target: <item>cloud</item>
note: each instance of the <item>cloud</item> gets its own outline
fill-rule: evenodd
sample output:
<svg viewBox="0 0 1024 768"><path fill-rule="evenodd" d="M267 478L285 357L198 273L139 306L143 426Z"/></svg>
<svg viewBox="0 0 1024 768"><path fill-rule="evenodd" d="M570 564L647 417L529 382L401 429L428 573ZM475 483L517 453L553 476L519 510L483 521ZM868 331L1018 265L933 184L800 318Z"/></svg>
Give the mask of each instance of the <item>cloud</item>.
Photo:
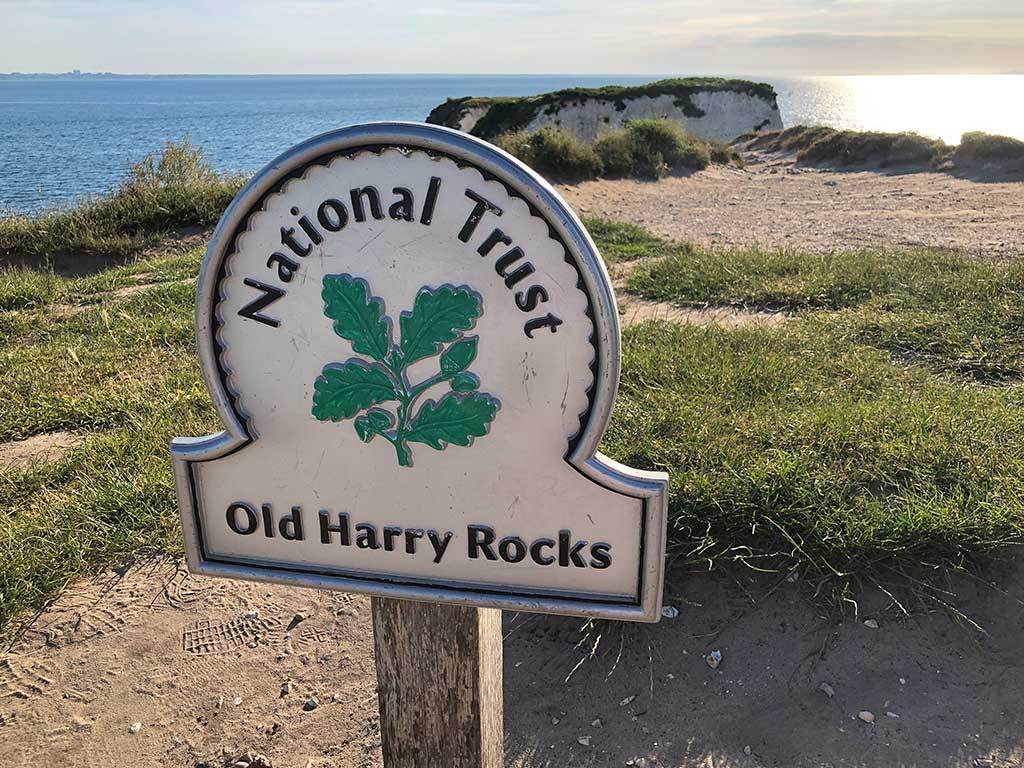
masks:
<svg viewBox="0 0 1024 768"><path fill-rule="evenodd" d="M345 73L370 72L533 73L555 72L816 74L864 72L1005 71L1024 68L1024 3L1014 0L789 0L756 5L744 0L652 0L642 3L593 0L427 0L378 4L355 0L224 0L216 4L183 0L172 7L139 0L0 0L6 35L0 50L0 71L64 71L76 67L87 71L231 73Z"/></svg>

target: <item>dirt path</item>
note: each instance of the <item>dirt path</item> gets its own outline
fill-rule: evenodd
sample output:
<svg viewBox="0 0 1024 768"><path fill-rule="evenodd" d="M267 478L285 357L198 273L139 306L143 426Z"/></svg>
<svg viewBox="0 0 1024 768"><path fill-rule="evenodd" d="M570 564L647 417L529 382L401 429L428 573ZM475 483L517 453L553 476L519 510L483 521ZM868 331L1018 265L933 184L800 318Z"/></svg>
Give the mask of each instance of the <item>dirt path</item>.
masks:
<svg viewBox="0 0 1024 768"><path fill-rule="evenodd" d="M861 617L838 625L814 611L798 584L775 578L756 581L746 572L733 576L676 574L664 602L680 612L656 626L601 624L597 656L571 673L583 655L579 620L519 614L505 614L506 764L515 768L607 766L723 767L900 766L1019 766L1024 760L1024 608L1019 601L971 581L955 587L990 636L959 626L944 612L922 612L904 619L882 599L861 603ZM127 765L230 766L247 750L267 755L275 768L380 766L369 600L359 596L192 577L173 560L160 559L78 583L26 628L0 658L0 765L21 766L78 764L106 768ZM712 670L703 657L720 649L722 665ZM1003 581L1018 595L1024 578ZM859 711L873 712L873 724L857 719ZM879 628L861 623L870 616Z"/></svg>
<svg viewBox="0 0 1024 768"><path fill-rule="evenodd" d="M873 171L844 172L795 167L790 158L750 154L744 170L716 166L688 177L667 178L655 183L627 180L602 180L558 187L563 196L581 214L633 222L673 239L708 245L755 245L828 251L873 246L902 247L929 246L958 249L976 255L1007 258L1024 256L1024 182L978 182L936 172L896 173Z"/></svg>

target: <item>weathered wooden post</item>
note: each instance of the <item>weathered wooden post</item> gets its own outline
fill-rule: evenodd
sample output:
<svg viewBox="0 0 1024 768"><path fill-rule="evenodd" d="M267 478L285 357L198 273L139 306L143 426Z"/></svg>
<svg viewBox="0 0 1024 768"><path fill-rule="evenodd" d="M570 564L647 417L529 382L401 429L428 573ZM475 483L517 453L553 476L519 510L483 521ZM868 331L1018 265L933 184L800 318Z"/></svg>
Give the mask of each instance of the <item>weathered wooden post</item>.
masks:
<svg viewBox="0 0 1024 768"><path fill-rule="evenodd" d="M604 266L583 226L549 185L501 150L459 132L420 124L384 123L349 127L308 140L264 167L231 203L211 239L197 285L196 328L200 365L225 431L208 437L176 439L171 448L188 564L193 572L372 594L384 760L388 768L454 766L489 768L502 763L501 608L656 622L661 598L667 476L628 469L596 451L611 412L619 373L619 332L615 302Z"/></svg>
<svg viewBox="0 0 1024 768"><path fill-rule="evenodd" d="M443 765L455 768L499 768L503 764L502 653L501 612L495 609L373 598L373 616L382 745L385 765L390 767Z"/></svg>

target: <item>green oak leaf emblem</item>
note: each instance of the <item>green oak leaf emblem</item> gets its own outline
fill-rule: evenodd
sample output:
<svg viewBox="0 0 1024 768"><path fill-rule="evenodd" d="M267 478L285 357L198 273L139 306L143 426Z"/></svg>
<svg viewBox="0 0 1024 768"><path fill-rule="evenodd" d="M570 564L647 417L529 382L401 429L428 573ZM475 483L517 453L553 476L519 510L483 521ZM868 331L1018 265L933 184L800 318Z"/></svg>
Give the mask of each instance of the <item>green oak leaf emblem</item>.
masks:
<svg viewBox="0 0 1024 768"><path fill-rule="evenodd" d="M480 378L468 369L477 356L478 336L464 336L472 328L483 310L481 296L467 286L422 287L417 293L412 309L399 316L400 340L396 345L392 337L393 321L385 314L383 300L372 295L366 280L343 274L324 276L322 294L325 316L333 321L335 334L351 343L352 351L364 357L326 365L314 383L312 415L320 421L339 421L354 418L354 428L361 442L370 443L377 435L394 445L399 466L413 466L408 443L421 443L440 451L451 445L469 447L474 439L486 435L501 403L490 394L479 392ZM439 355L438 373L418 383L411 384L406 373L412 363ZM451 389L436 400L426 400L416 408L420 397L434 386L446 384ZM380 406L387 403L396 403L394 412Z"/></svg>

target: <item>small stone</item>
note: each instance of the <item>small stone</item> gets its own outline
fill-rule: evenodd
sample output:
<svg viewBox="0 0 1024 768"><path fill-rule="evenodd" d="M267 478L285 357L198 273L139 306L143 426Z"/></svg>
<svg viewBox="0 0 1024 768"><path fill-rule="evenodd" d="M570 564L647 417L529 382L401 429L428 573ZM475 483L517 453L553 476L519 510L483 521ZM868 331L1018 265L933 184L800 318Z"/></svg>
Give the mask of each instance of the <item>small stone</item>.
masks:
<svg viewBox="0 0 1024 768"><path fill-rule="evenodd" d="M604 725L600 719L601 718L597 718L592 721L591 725L596 728L600 728Z"/></svg>
<svg viewBox="0 0 1024 768"><path fill-rule="evenodd" d="M865 626L871 629L878 629L879 625L877 621L873 619L868 619L863 622Z"/></svg>
<svg viewBox="0 0 1024 768"><path fill-rule="evenodd" d="M860 711L857 716L861 720L866 723L873 723L875 720L875 716L869 711Z"/></svg>
<svg viewBox="0 0 1024 768"><path fill-rule="evenodd" d="M676 679L673 673L668 673L667 675L667 679L672 680Z"/></svg>
<svg viewBox="0 0 1024 768"><path fill-rule="evenodd" d="M887 717L893 718L898 720L900 716L898 714L891 711L886 711L885 713Z"/></svg>
<svg viewBox="0 0 1024 768"><path fill-rule="evenodd" d="M556 726L561 722L559 717L552 717L551 720L551 725Z"/></svg>
<svg viewBox="0 0 1024 768"><path fill-rule="evenodd" d="M242 704L243 699L239 696L236 696L233 700L232 702L234 706L238 706Z"/></svg>
<svg viewBox="0 0 1024 768"><path fill-rule="evenodd" d="M819 687L819 690L823 692L829 698L831 698L836 694L832 686L825 682L822 682Z"/></svg>
<svg viewBox="0 0 1024 768"><path fill-rule="evenodd" d="M254 619L258 618L258 611L254 610L250 610L245 613L244 616L245 619Z"/></svg>
<svg viewBox="0 0 1024 768"><path fill-rule="evenodd" d="M662 617L671 619L678 617L679 613L679 609L674 606L662 606L661 613Z"/></svg>
<svg viewBox="0 0 1024 768"><path fill-rule="evenodd" d="M631 695L620 701L619 706L622 707L628 706L630 704L636 699L636 695Z"/></svg>
<svg viewBox="0 0 1024 768"><path fill-rule="evenodd" d="M273 768L270 758L262 754L255 754L249 763L247 768Z"/></svg>
<svg viewBox="0 0 1024 768"><path fill-rule="evenodd" d="M286 681L281 685L280 696L282 698L289 694L292 690L293 685L291 681Z"/></svg>
<svg viewBox="0 0 1024 768"><path fill-rule="evenodd" d="M129 733L134 735L139 733L142 727L142 722L135 722L130 725L128 729Z"/></svg>
<svg viewBox="0 0 1024 768"><path fill-rule="evenodd" d="M743 749L743 753L748 756L752 755L752 750L750 746L746 745Z"/></svg>
<svg viewBox="0 0 1024 768"><path fill-rule="evenodd" d="M833 180L826 180L823 185L830 187L834 187L838 186L838 182L837 182Z"/></svg>
<svg viewBox="0 0 1024 768"><path fill-rule="evenodd" d="M304 703L303 708L304 711L312 711L318 708L319 704L318 700L312 696Z"/></svg>
<svg viewBox="0 0 1024 768"><path fill-rule="evenodd" d="M906 679L904 678L899 678L899 681L900 685L906 685Z"/></svg>
<svg viewBox="0 0 1024 768"><path fill-rule="evenodd" d="M708 666L713 669L717 669L720 665L723 657L721 651L716 649L710 652L705 658L705 660Z"/></svg>
<svg viewBox="0 0 1024 768"><path fill-rule="evenodd" d="M578 743L584 746L591 746L591 737L588 735L585 736L581 736L577 738Z"/></svg>

